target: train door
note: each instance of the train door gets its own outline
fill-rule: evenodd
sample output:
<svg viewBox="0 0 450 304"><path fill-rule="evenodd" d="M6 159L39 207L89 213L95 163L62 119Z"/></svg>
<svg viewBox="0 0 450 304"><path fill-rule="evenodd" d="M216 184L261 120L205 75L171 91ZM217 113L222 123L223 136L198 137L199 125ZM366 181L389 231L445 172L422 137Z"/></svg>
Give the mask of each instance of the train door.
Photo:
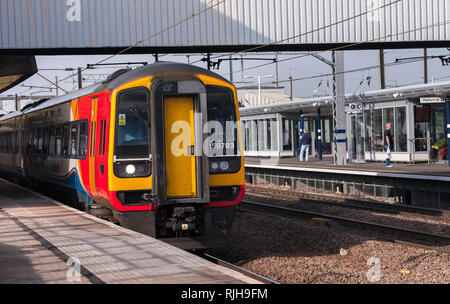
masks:
<svg viewBox="0 0 450 304"><path fill-rule="evenodd" d="M174 97L164 97L164 127L165 145L166 189L167 197L193 197L197 195L196 166L196 160L194 151L195 143L194 97L183 97L178 96Z"/></svg>
<svg viewBox="0 0 450 304"><path fill-rule="evenodd" d="M108 99L107 95L101 95L98 97L97 108L96 127L95 156L95 160L94 164L95 168L95 178L96 190L99 195L105 195L108 187L107 168L107 144L109 136L109 131L108 133L109 126L108 119L110 111Z"/></svg>
<svg viewBox="0 0 450 304"><path fill-rule="evenodd" d="M94 197L97 196L96 178L97 176L96 171L97 173L95 154L98 145L97 142L97 126L98 104L98 97L93 97L91 103L91 115L89 133L89 137L90 141L88 154L89 162L89 184L91 191L91 193Z"/></svg>
<svg viewBox="0 0 450 304"><path fill-rule="evenodd" d="M150 104L153 125L151 129L152 177L152 192L158 207L171 202L186 203L206 203L210 202L209 187L209 163L208 154L204 154L203 147L208 138L208 133L204 130L207 125L208 119L206 87L199 80L184 80L180 81L155 81L151 89L151 100Z"/></svg>

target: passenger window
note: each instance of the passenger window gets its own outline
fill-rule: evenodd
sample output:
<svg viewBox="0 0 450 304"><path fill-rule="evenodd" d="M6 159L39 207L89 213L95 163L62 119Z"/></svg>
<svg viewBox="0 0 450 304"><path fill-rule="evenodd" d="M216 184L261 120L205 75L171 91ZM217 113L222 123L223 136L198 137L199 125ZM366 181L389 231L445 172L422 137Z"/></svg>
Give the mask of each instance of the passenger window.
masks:
<svg viewBox="0 0 450 304"><path fill-rule="evenodd" d="M43 129L41 128L39 129L38 138L38 145L37 152L38 154L42 154L43 148Z"/></svg>
<svg viewBox="0 0 450 304"><path fill-rule="evenodd" d="M17 131L14 132L14 137L15 141L13 142L15 142L14 147L14 154L17 154L19 151L19 132Z"/></svg>
<svg viewBox="0 0 450 304"><path fill-rule="evenodd" d="M33 153L37 153L38 141L38 129L34 129L33 132L33 144L32 151Z"/></svg>
<svg viewBox="0 0 450 304"><path fill-rule="evenodd" d="M70 126L70 156L73 157L77 157L77 152L78 148L77 143L78 131L77 122L72 122Z"/></svg>
<svg viewBox="0 0 450 304"><path fill-rule="evenodd" d="M79 152L78 156L82 158L85 158L87 154L87 144L88 138L87 123L86 121L82 121L80 122L79 123Z"/></svg>
<svg viewBox="0 0 450 304"><path fill-rule="evenodd" d="M33 147L33 132L34 134L33 130L29 129L28 132L28 141L27 154L32 153Z"/></svg>
<svg viewBox="0 0 450 304"><path fill-rule="evenodd" d="M63 127L63 140L62 155L65 156L69 156L69 138L70 140L69 126L68 124L64 124Z"/></svg>
<svg viewBox="0 0 450 304"><path fill-rule="evenodd" d="M23 129L21 132L21 152L23 156L25 152L26 140L25 136L25 132Z"/></svg>
<svg viewBox="0 0 450 304"><path fill-rule="evenodd" d="M48 155L49 147L49 128L44 128L44 138L43 149L42 153L45 155Z"/></svg>
<svg viewBox="0 0 450 304"><path fill-rule="evenodd" d="M62 154L62 135L62 126L57 126L56 129L56 154L57 156L61 156Z"/></svg>
<svg viewBox="0 0 450 304"><path fill-rule="evenodd" d="M49 140L49 155L54 156L56 151L55 147L56 143L56 131L55 127L51 127L49 133L50 133Z"/></svg>

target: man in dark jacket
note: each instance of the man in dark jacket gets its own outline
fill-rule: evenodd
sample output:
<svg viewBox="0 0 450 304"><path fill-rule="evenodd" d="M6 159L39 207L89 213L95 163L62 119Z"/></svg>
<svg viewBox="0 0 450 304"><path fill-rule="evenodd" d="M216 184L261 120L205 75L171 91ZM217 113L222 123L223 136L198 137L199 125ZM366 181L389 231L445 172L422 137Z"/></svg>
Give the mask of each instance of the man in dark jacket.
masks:
<svg viewBox="0 0 450 304"><path fill-rule="evenodd" d="M390 165L391 152L394 146L393 140L391 132L392 127L391 123L387 123L386 125L386 129L384 132L384 144L386 153L385 164L386 162L386 167L392 167L391 163Z"/></svg>
<svg viewBox="0 0 450 304"><path fill-rule="evenodd" d="M304 129L303 135L301 137L301 145L300 158L300 162L304 162L303 161L307 162L309 158L309 151L311 143L311 137L307 129ZM306 151L306 153L305 157L302 155L305 153Z"/></svg>

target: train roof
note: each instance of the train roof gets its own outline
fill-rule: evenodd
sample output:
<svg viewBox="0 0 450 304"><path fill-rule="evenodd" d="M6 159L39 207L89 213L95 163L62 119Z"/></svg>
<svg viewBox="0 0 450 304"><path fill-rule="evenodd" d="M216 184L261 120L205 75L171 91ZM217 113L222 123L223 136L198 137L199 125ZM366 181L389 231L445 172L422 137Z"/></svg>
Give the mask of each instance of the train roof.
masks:
<svg viewBox="0 0 450 304"><path fill-rule="evenodd" d="M184 77L191 76L193 77L196 74L202 74L223 80L224 81L229 82L229 81L216 73L210 71L199 67L187 64L174 62L157 62L152 64L140 67L127 71L117 71L110 75L107 80L83 88L66 94L45 100L40 100L32 104L26 106L19 111L13 112L0 117L0 121L4 121L15 117L34 112L60 104L85 96L99 92L116 89L118 87L124 84L147 76L151 76L165 78L167 71L175 71L183 74Z"/></svg>

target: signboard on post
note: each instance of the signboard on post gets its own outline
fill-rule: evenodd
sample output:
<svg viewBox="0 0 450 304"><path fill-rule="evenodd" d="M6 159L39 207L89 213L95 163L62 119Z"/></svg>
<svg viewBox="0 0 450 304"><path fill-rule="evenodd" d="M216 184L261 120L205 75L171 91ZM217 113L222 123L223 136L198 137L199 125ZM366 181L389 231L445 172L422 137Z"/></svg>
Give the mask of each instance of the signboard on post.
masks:
<svg viewBox="0 0 450 304"><path fill-rule="evenodd" d="M421 104L426 104L441 103L445 103L445 100L443 98L437 97L424 97L419 99Z"/></svg>

